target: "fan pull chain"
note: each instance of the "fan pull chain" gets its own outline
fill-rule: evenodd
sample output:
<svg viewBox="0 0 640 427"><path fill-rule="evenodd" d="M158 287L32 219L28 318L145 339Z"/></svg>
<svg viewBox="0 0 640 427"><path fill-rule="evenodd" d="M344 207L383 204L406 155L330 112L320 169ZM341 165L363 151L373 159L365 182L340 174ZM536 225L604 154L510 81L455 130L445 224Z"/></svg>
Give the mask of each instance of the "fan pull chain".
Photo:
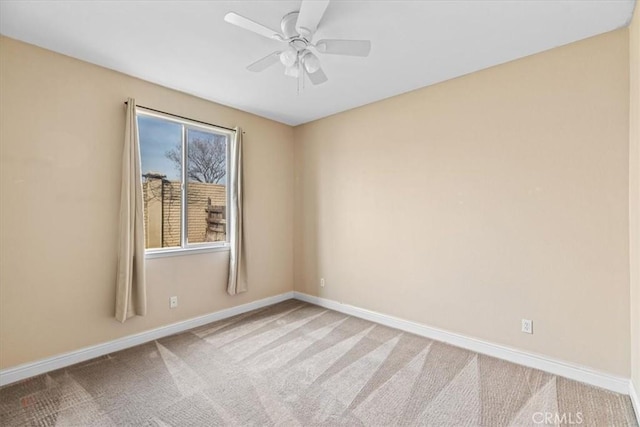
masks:
<svg viewBox="0 0 640 427"><path fill-rule="evenodd" d="M303 87L304 83L304 78L302 74L302 70L301 57L299 53L298 54L298 59L297 64L298 68L297 87L297 93L299 97L301 91L305 88Z"/></svg>
<svg viewBox="0 0 640 427"><path fill-rule="evenodd" d="M302 90L303 92L305 88L305 71L304 67L302 63L300 63L300 67L299 74L301 82Z"/></svg>
<svg viewBox="0 0 640 427"><path fill-rule="evenodd" d="M298 73L296 79L296 84L297 96L301 95L300 94L300 76L299 71L300 57L298 52L297 54L297 59L295 65L298 69Z"/></svg>

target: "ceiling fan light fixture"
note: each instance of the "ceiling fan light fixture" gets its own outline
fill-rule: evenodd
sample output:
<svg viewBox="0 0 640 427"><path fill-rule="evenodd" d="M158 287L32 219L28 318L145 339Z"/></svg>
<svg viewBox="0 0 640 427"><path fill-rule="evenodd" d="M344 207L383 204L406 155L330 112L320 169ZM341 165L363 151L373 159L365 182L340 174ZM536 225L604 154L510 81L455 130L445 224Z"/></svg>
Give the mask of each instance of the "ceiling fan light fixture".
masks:
<svg viewBox="0 0 640 427"><path fill-rule="evenodd" d="M297 51L293 49L287 49L280 54L280 60L283 65L288 68L293 67L295 64L297 60L297 55L298 57Z"/></svg>
<svg viewBox="0 0 640 427"><path fill-rule="evenodd" d="M288 76L295 78L298 78L299 76L299 67L294 64L293 66L287 67L285 69L285 75Z"/></svg>
<svg viewBox="0 0 640 427"><path fill-rule="evenodd" d="M307 52L303 57L303 63L305 68L307 72L311 74L315 73L319 68L320 70L320 62L317 56L310 52Z"/></svg>
<svg viewBox="0 0 640 427"><path fill-rule="evenodd" d="M321 41L315 45L315 48L319 51L317 52L325 53L327 49L327 46L325 42Z"/></svg>

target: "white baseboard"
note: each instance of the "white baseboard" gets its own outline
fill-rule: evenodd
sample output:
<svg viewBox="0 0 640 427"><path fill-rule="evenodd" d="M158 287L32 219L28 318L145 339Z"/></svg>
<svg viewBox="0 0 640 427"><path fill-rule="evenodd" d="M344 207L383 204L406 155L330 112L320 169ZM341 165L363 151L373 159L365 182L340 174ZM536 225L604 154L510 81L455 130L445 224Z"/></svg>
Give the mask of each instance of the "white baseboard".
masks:
<svg viewBox="0 0 640 427"><path fill-rule="evenodd" d="M118 351L151 341L233 316L281 302L293 298L293 291L281 294L222 310L212 313L125 337L104 343L88 347L6 369L0 370L0 386L13 383L30 377L65 367L94 358Z"/></svg>
<svg viewBox="0 0 640 427"><path fill-rule="evenodd" d="M630 379L629 384L629 395L632 402L635 412L637 421L640 423L640 396L632 381Z"/></svg>
<svg viewBox="0 0 640 427"><path fill-rule="evenodd" d="M439 341L518 364L540 370L626 395L630 393L630 379L616 376L562 361L473 338L376 312L299 292L294 292L294 298L320 306L387 326Z"/></svg>

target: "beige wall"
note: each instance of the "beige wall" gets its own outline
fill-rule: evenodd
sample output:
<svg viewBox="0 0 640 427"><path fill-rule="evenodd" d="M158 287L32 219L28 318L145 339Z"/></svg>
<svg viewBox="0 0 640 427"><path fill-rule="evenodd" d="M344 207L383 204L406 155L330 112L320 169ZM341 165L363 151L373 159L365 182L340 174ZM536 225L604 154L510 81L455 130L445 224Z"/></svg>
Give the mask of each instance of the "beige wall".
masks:
<svg viewBox="0 0 640 427"><path fill-rule="evenodd" d="M638 124L638 10L631 31L620 30L304 125L296 129L6 38L0 38L0 228L0 368L6 368L291 290L299 290L628 377L630 360L639 361L640 301L638 253L639 173ZM227 126L241 125L245 128L247 258L251 291L235 298L225 295L227 253L217 253L148 260L149 315L120 324L113 319L117 212L106 208L118 205L120 156L124 123L123 99L133 95L140 104ZM518 332L521 317L534 319L534 336ZM168 296L179 295L179 309L168 309ZM629 300L629 256L632 260L631 323ZM325 289L318 286L320 276L327 280ZM638 387L640 372L632 371ZM631 50L631 76L629 80L629 46Z"/></svg>
<svg viewBox="0 0 640 427"><path fill-rule="evenodd" d="M287 291L292 290L293 202L293 132L291 127L200 99L6 38L0 38L0 178L1 227L0 250L0 369L98 343ZM120 163L124 131L124 99L134 96L139 104L226 126L242 125L245 131L245 156L246 256L251 290L232 298L225 293L228 253L214 253L148 260L148 282L149 314L120 324L113 318L118 209L120 181ZM170 295L179 296L179 308L169 310Z"/></svg>
<svg viewBox="0 0 640 427"><path fill-rule="evenodd" d="M313 122L295 128L296 198L294 262L296 290L404 318L451 331L584 365L624 377L630 375L629 320L628 169L629 89L628 32L622 29ZM534 319L534 335L520 333L520 318ZM325 277L327 287L319 288L319 278Z"/></svg>
<svg viewBox="0 0 640 427"><path fill-rule="evenodd" d="M629 136L630 142L629 165L630 241L631 278L631 374L636 390L640 393L640 6L636 3L633 19L629 30L630 40L630 128Z"/></svg>

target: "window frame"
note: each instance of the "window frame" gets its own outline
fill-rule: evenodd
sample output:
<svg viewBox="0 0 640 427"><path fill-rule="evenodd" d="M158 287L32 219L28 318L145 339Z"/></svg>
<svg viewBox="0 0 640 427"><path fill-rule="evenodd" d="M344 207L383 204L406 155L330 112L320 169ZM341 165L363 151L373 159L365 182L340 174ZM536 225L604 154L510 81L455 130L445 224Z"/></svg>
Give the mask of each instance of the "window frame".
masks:
<svg viewBox="0 0 640 427"><path fill-rule="evenodd" d="M188 148L188 130L203 131L226 136L225 159L225 174L228 179L232 139L234 135L234 131L181 118L174 117L169 114L165 114L136 106L136 126L139 115L170 121L181 125L181 152L182 156L181 169L181 185L180 206L181 220L180 229L181 233L179 246L155 248L145 248L145 258L154 258L211 252L230 251L228 222L229 214L229 205L231 198L230 185L225 184L226 203L225 208L225 233L226 241L189 243L188 238ZM138 130L138 145L139 143L139 128Z"/></svg>

